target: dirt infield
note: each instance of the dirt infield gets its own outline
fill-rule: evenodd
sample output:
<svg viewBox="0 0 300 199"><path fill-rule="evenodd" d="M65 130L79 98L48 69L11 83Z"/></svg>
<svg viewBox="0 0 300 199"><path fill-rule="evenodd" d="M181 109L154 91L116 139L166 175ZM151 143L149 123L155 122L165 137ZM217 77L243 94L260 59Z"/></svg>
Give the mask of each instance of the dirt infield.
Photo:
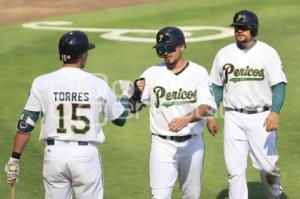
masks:
<svg viewBox="0 0 300 199"><path fill-rule="evenodd" d="M32 20L46 18L44 17L63 15L73 13L77 13L89 11L93 11L101 9L109 8L126 6L130 5L146 3L162 1L163 0L0 0L0 25L31 21Z"/></svg>

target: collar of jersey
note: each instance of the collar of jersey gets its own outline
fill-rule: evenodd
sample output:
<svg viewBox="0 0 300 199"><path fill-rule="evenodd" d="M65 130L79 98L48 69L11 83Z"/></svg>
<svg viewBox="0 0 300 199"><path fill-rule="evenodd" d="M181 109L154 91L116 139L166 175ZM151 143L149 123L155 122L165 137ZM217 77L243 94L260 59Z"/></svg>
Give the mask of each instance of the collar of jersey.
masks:
<svg viewBox="0 0 300 199"><path fill-rule="evenodd" d="M178 76L180 74L189 66L189 61L187 61L186 65L179 71L177 73L173 73Z"/></svg>

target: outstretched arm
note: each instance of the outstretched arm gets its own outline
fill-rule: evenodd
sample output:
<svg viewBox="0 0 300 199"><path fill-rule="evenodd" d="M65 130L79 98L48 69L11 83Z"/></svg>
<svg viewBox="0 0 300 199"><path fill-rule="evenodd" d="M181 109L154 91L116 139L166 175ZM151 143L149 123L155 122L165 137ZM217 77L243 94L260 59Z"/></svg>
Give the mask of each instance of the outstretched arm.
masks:
<svg viewBox="0 0 300 199"><path fill-rule="evenodd" d="M179 117L172 120L169 124L169 130L173 132L178 132L188 125L190 123L196 122L204 118L204 117L211 116L214 114L214 110L208 105L203 104L201 105L200 105L190 113L182 117Z"/></svg>
<svg viewBox="0 0 300 199"><path fill-rule="evenodd" d="M123 126L125 125L128 114L129 106L129 99L127 95L123 95L120 100L121 104L123 105L124 109L123 113L119 116L120 117L112 121L115 125L119 126Z"/></svg>
<svg viewBox="0 0 300 199"><path fill-rule="evenodd" d="M133 86L131 81L124 80L120 80L119 83L120 89L122 92L122 96L120 100L121 103L124 108L124 110L122 114L116 119L112 121L115 125L119 126L123 126L125 125L129 110L129 99L133 94Z"/></svg>

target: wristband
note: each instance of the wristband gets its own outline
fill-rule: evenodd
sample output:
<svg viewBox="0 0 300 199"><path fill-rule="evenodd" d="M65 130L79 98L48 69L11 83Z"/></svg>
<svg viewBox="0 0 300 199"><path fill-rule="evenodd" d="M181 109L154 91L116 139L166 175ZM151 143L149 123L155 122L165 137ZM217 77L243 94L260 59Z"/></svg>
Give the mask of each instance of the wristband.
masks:
<svg viewBox="0 0 300 199"><path fill-rule="evenodd" d="M12 155L11 157L19 160L21 156L21 153L18 153L14 151L13 150Z"/></svg>

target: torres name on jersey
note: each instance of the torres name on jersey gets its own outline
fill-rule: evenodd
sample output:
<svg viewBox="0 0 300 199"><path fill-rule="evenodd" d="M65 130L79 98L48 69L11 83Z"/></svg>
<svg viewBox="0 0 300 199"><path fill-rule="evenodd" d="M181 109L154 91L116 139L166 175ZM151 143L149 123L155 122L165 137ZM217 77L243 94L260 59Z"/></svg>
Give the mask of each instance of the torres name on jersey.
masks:
<svg viewBox="0 0 300 199"><path fill-rule="evenodd" d="M90 93L86 92L53 92L55 102L56 101L75 101L79 102L84 101L89 101L90 97Z"/></svg>

